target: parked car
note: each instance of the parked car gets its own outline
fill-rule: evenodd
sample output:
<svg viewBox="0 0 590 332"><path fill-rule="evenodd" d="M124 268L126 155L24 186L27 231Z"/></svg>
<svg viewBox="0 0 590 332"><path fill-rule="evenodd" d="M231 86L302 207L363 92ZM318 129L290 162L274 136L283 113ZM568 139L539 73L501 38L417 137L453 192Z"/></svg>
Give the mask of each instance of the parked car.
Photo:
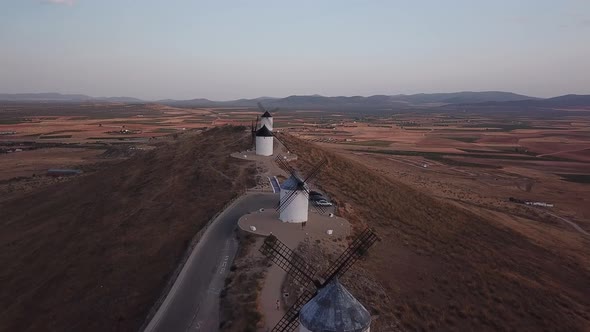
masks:
<svg viewBox="0 0 590 332"><path fill-rule="evenodd" d="M319 195L317 195L311 196L310 194L309 199L310 201L314 201L314 202L318 201L323 200L327 201L327 198L323 196Z"/></svg>
<svg viewBox="0 0 590 332"><path fill-rule="evenodd" d="M332 206L334 205L330 202L324 199L322 200L315 201L315 204L321 206Z"/></svg>

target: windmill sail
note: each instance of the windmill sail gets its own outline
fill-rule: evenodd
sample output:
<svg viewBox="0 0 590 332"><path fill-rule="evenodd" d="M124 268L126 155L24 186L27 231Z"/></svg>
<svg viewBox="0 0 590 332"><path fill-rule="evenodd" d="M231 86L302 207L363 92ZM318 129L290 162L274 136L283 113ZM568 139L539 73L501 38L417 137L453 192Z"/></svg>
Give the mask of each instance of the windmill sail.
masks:
<svg viewBox="0 0 590 332"><path fill-rule="evenodd" d="M306 262L305 259L295 253L273 235L268 236L260 250L264 255L270 258L279 266L290 274L300 285L312 285L316 288L315 293L306 289L301 296L300 296L272 330L274 332L293 332L299 324L298 317L299 313L305 304L317 295L319 290L322 289L342 275L376 242L380 239L371 229L367 228L358 236L337 260L328 269L324 275L326 277L321 281L314 278L316 274L315 269Z"/></svg>

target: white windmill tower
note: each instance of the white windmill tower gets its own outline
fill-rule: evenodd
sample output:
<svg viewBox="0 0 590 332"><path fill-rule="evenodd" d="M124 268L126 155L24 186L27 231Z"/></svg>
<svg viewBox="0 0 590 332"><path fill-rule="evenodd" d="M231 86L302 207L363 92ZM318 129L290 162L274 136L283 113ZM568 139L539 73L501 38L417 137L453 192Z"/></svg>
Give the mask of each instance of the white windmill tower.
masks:
<svg viewBox="0 0 590 332"><path fill-rule="evenodd" d="M325 162L318 163L305 179L298 175L293 168L286 164L281 155L278 155L276 159L277 164L286 171L290 173L290 177L280 185L280 199L277 209L279 212L279 219L284 222L297 223L305 222L308 220L309 196L310 190L307 182L318 174ZM325 213L323 207L316 204L312 204L321 214Z"/></svg>
<svg viewBox="0 0 590 332"><path fill-rule="evenodd" d="M299 223L306 222L308 219L308 215L309 197L303 193L309 190L304 181L298 175L294 174L280 185L280 192L279 219L284 222Z"/></svg>
<svg viewBox="0 0 590 332"><path fill-rule="evenodd" d="M299 324L299 332L334 332L338 331L355 332L370 332L371 318L370 314L363 305L350 294L338 280L378 239L377 235L370 229L366 229L360 234L322 276L318 277L316 270L302 257L291 250L273 235L267 237L260 251L288 273L298 285L313 285L316 290L305 290L271 331L275 332L294 332Z"/></svg>
<svg viewBox="0 0 590 332"><path fill-rule="evenodd" d="M265 109L261 103L257 103L260 110L264 112L262 116L261 117L261 126L265 126L271 131L273 131L273 118L269 111ZM277 109L272 110L276 112Z"/></svg>
<svg viewBox="0 0 590 332"><path fill-rule="evenodd" d="M255 151L256 155L267 156L271 156L273 153L273 135L271 131L264 125L256 131L255 136Z"/></svg>

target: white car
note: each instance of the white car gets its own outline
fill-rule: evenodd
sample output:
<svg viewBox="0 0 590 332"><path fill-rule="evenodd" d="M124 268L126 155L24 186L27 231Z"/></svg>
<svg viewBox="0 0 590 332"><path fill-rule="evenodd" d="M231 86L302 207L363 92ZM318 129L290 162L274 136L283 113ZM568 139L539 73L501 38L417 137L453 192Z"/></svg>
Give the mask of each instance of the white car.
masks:
<svg viewBox="0 0 590 332"><path fill-rule="evenodd" d="M315 202L316 205L323 206L332 206L334 205L330 202L326 200L319 200Z"/></svg>

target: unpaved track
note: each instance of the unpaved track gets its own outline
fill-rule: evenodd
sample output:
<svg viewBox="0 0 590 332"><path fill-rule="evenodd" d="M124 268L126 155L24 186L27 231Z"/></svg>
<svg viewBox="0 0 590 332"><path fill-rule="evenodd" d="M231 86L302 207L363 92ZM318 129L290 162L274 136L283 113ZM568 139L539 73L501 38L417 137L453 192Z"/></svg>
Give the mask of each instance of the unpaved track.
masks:
<svg viewBox="0 0 590 332"><path fill-rule="evenodd" d="M260 193L255 193L242 196L226 209L210 226L194 249L166 298L144 331L150 332L155 331L167 332L186 331L217 331L219 324L219 308L218 295L233 259L237 248L234 238L234 230L240 217L245 214L263 208L273 208L276 204L277 198L276 194Z"/></svg>
<svg viewBox="0 0 590 332"><path fill-rule="evenodd" d="M590 233L587 232L583 229L577 224L565 218L559 216L553 213L547 211L543 211L546 213L550 215L563 221L569 225L574 229L580 233L587 236L590 236Z"/></svg>

